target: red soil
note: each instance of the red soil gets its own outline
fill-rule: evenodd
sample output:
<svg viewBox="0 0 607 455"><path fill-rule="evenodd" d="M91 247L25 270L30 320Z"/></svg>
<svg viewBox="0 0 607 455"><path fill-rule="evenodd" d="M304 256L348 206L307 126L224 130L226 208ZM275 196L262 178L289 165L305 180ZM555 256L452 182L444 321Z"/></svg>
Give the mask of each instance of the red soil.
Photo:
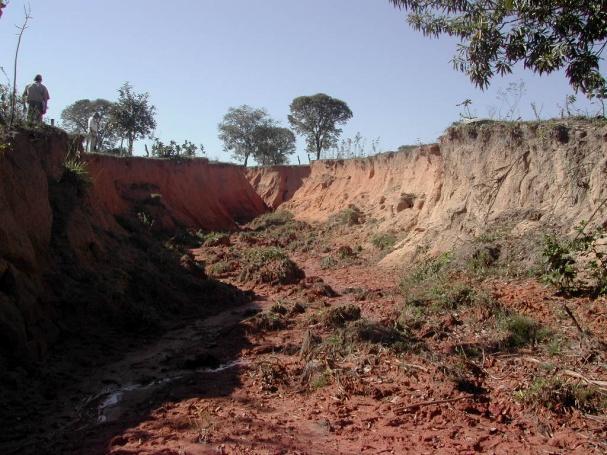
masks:
<svg viewBox="0 0 607 455"><path fill-rule="evenodd" d="M428 354L409 353L399 356L386 349L368 349L337 364L329 362L324 367L331 369L335 380L312 389L301 379L306 362L299 357L299 348L308 330L330 337L330 332L309 319L311 313L349 303L359 305L365 318L378 321L392 319L401 301L396 290L398 276L368 265L347 265L325 270L320 268L320 255L300 252L293 257L309 277L319 276L341 296L331 298L319 296L308 285L272 286L254 286L259 307L267 309L274 301L310 301L307 313L295 317L290 327L272 332L241 332L241 324L227 329L230 334L241 333L245 340L236 352L229 336L219 336L213 353L222 359L228 353L241 362L236 368L219 373L199 373L158 392L135 421L122 423L120 431L109 425L113 439L98 440L96 446L85 440L82 453L107 450L111 454L286 454L413 453L604 453L607 424L604 416L586 415L578 411L553 412L539 406L524 405L514 398L514 392L540 376L550 376L565 368L581 372L585 377L606 380L605 370L594 364L585 364L578 355L583 349L592 350L588 341L580 339L573 324L558 312L559 298L550 290L531 281L509 282L494 281L488 284L504 307L532 315L542 323L558 327L579 350L570 356L552 358L537 347L524 348L514 353L490 352L472 363L481 371L477 385L482 392L459 391L443 366L455 361L451 350L455 344L480 341L486 334L482 326L474 327L477 309L447 314L440 322L442 332L449 336L423 335L426 326L419 331L428 349ZM574 299L567 302L581 323L605 342L605 302ZM365 300L356 302L347 289L353 287L366 289ZM208 248L196 251L201 258L209 258ZM557 370L546 370L548 364L557 364ZM102 434L109 428L101 426L98 431ZM219 246L214 253L228 248Z"/></svg>

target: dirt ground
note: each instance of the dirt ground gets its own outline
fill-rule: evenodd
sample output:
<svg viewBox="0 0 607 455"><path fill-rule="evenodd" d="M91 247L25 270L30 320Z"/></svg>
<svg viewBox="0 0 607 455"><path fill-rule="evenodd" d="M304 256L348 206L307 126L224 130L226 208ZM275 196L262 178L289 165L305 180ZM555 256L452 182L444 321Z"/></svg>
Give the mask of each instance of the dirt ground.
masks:
<svg viewBox="0 0 607 455"><path fill-rule="evenodd" d="M578 454L607 453L607 364L605 358L607 311L605 299L565 298L533 278L507 278L491 273L478 277L458 271L445 275L430 273L414 282L401 270L386 270L375 266L385 252L370 243L368 234L346 226L312 227L292 222L252 224L249 231L229 235L210 234L192 252L212 276L255 295L251 303L229 308L212 318L188 321L159 337L130 343L123 356L103 361L75 386L47 398L52 402L63 401L64 413L51 415L41 407L32 411L44 425L38 437L22 438L4 453L217 454L300 454L509 453ZM581 333L565 309L565 303L585 333ZM443 280L447 287L434 292ZM431 288L433 297L422 294Z"/></svg>

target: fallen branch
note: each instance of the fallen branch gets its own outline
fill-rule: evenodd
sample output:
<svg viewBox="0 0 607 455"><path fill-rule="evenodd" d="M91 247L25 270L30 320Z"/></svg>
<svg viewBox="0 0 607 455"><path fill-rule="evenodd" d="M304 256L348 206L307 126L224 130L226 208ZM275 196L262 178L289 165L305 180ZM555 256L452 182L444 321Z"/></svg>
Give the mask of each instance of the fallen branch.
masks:
<svg viewBox="0 0 607 455"><path fill-rule="evenodd" d="M577 372L570 370L562 370L562 373L567 376L575 378L580 379L588 383L596 386L600 388L605 388L606 391L607 389L607 381L595 380L588 378Z"/></svg>
<svg viewBox="0 0 607 455"><path fill-rule="evenodd" d="M577 319L566 303L563 302L563 306L565 310L565 311L572 320L576 326L581 335L585 337L586 333L581 326L577 320Z"/></svg>

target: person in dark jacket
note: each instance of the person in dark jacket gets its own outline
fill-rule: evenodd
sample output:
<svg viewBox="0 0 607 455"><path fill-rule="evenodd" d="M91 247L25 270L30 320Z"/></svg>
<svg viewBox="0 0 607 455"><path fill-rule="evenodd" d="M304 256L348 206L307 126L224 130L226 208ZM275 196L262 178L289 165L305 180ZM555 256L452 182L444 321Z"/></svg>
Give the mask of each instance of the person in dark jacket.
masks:
<svg viewBox="0 0 607 455"><path fill-rule="evenodd" d="M49 93L47 89L42 83L42 75L36 75L34 79L34 83L28 85L25 89L23 96L24 99L27 104L28 116L28 121L41 123L43 115L46 113L48 100L50 99Z"/></svg>

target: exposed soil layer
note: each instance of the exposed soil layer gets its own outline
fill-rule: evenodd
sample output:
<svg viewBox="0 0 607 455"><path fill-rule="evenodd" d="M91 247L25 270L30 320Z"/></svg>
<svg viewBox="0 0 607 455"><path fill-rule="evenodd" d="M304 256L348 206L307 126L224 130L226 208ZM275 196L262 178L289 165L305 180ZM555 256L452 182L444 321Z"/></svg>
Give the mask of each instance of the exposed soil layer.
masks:
<svg viewBox="0 0 607 455"><path fill-rule="evenodd" d="M607 123L603 120L564 119L544 122L499 122L485 121L449 127L437 143L360 159L314 161L310 167L310 175L302 180L300 188L286 192L282 208L292 212L298 219L310 222L323 222L350 206L359 208L367 218L375 221L374 230L399 232L399 244L381 263L386 266L398 266L429 252L438 254L485 231L489 226L507 224L509 229L522 233L549 226L568 234L580 221L592 218L598 225L606 221L607 206L601 202L607 197ZM249 178L261 194L271 194L271 200L281 195L267 190L269 182L295 181L302 171L299 166L255 170L249 173Z"/></svg>
<svg viewBox="0 0 607 455"><path fill-rule="evenodd" d="M222 163L211 163L205 158L177 160L165 160L136 157L125 158L87 154L82 156L87 164L94 186L94 194L103 209L113 215L123 215L134 209L148 212L159 225L169 231L174 231L176 225L200 229L235 229L238 223L244 223L266 212L267 208L263 201L247 180L241 166Z"/></svg>

